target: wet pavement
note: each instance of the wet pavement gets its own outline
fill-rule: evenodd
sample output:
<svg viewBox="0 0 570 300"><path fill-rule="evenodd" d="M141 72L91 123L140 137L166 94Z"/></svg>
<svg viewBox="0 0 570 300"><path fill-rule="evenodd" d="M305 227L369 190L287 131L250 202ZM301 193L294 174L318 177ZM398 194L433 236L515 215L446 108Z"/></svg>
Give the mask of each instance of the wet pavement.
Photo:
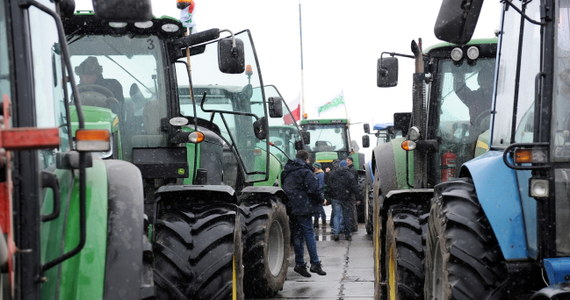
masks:
<svg viewBox="0 0 570 300"><path fill-rule="evenodd" d="M330 227L315 229L318 253L322 263L323 270L327 273L326 277L311 273L312 277L306 278L293 271L294 263L293 249L291 247L290 265L284 287L273 299L374 299L373 248L371 237L367 235L363 224L359 224L358 232L353 233L352 241L346 241L342 234L339 241L333 241ZM308 254L305 249L305 260L308 261Z"/></svg>

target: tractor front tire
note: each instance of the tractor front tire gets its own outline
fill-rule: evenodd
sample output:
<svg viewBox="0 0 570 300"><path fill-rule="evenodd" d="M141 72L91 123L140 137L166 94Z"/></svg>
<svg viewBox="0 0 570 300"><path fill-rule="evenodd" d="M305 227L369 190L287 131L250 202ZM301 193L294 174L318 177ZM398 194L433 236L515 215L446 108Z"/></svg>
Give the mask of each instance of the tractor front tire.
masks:
<svg viewBox="0 0 570 300"><path fill-rule="evenodd" d="M388 212L386 223L386 250L384 253L385 257L386 295L382 298L391 300L400 299L423 299L423 290L424 274L423 270L424 248L422 244L422 227L420 222L420 218L422 213L421 209L412 204L392 205Z"/></svg>
<svg viewBox="0 0 570 300"><path fill-rule="evenodd" d="M365 225L366 233L370 236L373 232L374 228L373 224L374 220L374 192L373 187L371 183L367 181L366 184L366 191L365 198L367 202L365 208Z"/></svg>
<svg viewBox="0 0 570 300"><path fill-rule="evenodd" d="M290 244L290 234L289 221L285 206L279 198L271 198L270 201L251 202L247 202L242 205L246 227L244 254L244 288L246 296L250 297L261 298L273 297L278 291L282 290L287 275Z"/></svg>
<svg viewBox="0 0 570 300"><path fill-rule="evenodd" d="M237 206L230 203L209 201L208 203L192 203L182 206L163 204L159 212L156 223L153 247L155 255L155 268L154 277L158 299L231 299L234 294L239 299L241 295L239 278L243 278L240 255L241 247L241 225ZM237 278L239 282L234 282L232 278Z"/></svg>
<svg viewBox="0 0 570 300"><path fill-rule="evenodd" d="M506 287L509 276L502 253L489 223L480 205L476 195L474 186L467 178L443 183L437 186L430 210L426 248L426 254L424 294L426 299L504 299L508 298Z"/></svg>

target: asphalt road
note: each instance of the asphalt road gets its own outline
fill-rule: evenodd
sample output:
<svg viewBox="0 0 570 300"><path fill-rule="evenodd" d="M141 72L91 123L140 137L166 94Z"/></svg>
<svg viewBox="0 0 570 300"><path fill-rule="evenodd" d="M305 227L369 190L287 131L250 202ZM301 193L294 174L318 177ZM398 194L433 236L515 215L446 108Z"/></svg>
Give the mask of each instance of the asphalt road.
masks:
<svg viewBox="0 0 570 300"><path fill-rule="evenodd" d="M367 235L363 224L360 224L358 232L353 233L352 241L346 241L342 234L339 241L332 241L329 225L324 230L320 228L315 231L317 238L317 247L319 256L322 262L322 266L327 275L321 276L311 272L312 277L306 278L293 271L294 263L293 249L291 247L290 265L284 287L273 299L374 299L373 248L371 237ZM307 251L304 260L309 260Z"/></svg>

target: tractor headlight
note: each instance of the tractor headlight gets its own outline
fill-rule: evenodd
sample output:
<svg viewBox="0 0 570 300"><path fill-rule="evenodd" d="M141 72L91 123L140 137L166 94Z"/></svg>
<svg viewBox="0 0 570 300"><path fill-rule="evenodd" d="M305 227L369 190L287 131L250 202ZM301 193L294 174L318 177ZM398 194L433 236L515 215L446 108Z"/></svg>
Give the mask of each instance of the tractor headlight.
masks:
<svg viewBox="0 0 570 300"><path fill-rule="evenodd" d="M549 196L549 182L547 179L543 179L531 178L530 180L529 189L530 189L529 193L531 197L540 198L544 198Z"/></svg>
<svg viewBox="0 0 570 300"><path fill-rule="evenodd" d="M463 57L463 50L460 48L453 48L451 51L450 55L452 60L456 62L460 61Z"/></svg>
<svg viewBox="0 0 570 300"><path fill-rule="evenodd" d="M419 127L414 126L410 128L408 132L408 138L413 141L417 141L420 137L421 136Z"/></svg>
<svg viewBox="0 0 570 300"><path fill-rule="evenodd" d="M475 46L472 46L468 48L467 53L467 57L471 60L475 60L479 57L480 53L479 48Z"/></svg>

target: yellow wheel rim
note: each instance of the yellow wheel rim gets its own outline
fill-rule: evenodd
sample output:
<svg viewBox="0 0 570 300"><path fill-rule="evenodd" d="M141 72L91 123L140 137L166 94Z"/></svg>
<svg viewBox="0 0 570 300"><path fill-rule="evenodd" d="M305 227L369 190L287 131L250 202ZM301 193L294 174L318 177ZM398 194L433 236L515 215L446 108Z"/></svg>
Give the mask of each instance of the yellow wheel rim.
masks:
<svg viewBox="0 0 570 300"><path fill-rule="evenodd" d="M388 270L387 274L388 278L388 291L389 299L396 299L397 290L396 281L396 271L397 265L395 256L395 252L394 245L390 243L390 246L388 250Z"/></svg>

